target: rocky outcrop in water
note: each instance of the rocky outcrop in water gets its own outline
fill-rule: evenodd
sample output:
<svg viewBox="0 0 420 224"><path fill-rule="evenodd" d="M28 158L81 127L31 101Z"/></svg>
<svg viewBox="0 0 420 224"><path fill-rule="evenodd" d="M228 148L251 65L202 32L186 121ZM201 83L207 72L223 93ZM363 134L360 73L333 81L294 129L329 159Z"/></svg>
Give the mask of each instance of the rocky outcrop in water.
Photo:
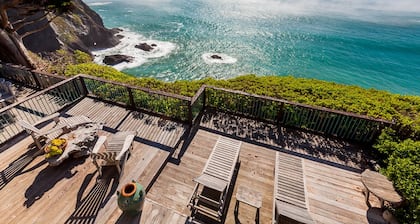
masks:
<svg viewBox="0 0 420 224"><path fill-rule="evenodd" d="M214 59L222 60L222 57L218 55L212 55L211 58Z"/></svg>
<svg viewBox="0 0 420 224"><path fill-rule="evenodd" d="M158 46L156 44L152 44L150 45L146 43L142 43L138 45L135 45L135 48L141 49L141 50L149 52L150 51L154 49L154 47Z"/></svg>
<svg viewBox="0 0 420 224"><path fill-rule="evenodd" d="M125 55L117 54L116 55L112 55L106 56L105 57L103 60L103 63L107 65L113 66L119 64L123 62L131 62L135 59L133 57Z"/></svg>

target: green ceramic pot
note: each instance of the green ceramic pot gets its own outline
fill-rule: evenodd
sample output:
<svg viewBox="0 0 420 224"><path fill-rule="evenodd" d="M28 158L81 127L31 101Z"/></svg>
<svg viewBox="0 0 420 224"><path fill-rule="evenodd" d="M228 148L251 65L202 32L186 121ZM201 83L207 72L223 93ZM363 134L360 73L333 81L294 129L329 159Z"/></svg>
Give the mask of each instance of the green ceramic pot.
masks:
<svg viewBox="0 0 420 224"><path fill-rule="evenodd" d="M144 203L145 196L145 192L143 186L135 181L133 180L132 182L127 184L122 187L121 192L117 191L118 201L118 205L120 209L124 212L126 212L132 214L137 214L142 210Z"/></svg>

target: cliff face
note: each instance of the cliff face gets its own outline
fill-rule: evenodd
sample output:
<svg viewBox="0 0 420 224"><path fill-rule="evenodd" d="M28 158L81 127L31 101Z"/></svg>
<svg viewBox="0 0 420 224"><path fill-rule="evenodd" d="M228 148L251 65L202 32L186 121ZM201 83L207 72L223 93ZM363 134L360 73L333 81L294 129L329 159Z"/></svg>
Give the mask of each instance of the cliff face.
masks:
<svg viewBox="0 0 420 224"><path fill-rule="evenodd" d="M34 53L48 54L57 50L62 49L71 51L76 50L81 50L88 53L92 50L103 48L108 48L116 45L120 41L114 35L117 31L105 28L99 15L88 7L82 0L73 0L73 8L71 12L60 16L54 19L47 28L24 38L23 41L26 47ZM35 29L41 26L39 23L35 25L26 27L22 32Z"/></svg>

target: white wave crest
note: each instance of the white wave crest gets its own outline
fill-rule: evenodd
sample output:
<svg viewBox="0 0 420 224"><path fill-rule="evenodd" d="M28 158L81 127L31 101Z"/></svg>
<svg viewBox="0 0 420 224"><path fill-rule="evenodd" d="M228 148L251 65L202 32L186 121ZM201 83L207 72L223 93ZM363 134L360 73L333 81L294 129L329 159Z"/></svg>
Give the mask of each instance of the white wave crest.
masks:
<svg viewBox="0 0 420 224"><path fill-rule="evenodd" d="M220 53L204 53L202 56L203 60L208 64L218 63L223 64L232 64L237 62L237 59L226 54ZM220 59L218 58L212 58L213 55L216 55L220 57Z"/></svg>
<svg viewBox="0 0 420 224"><path fill-rule="evenodd" d="M112 2L94 2L90 3L86 3L90 6L99 6L112 4Z"/></svg>
<svg viewBox="0 0 420 224"><path fill-rule="evenodd" d="M119 44L112 48L105 49L92 52L95 57L94 62L100 64L104 64L103 61L104 57L109 55L120 54L133 57L133 61L128 63L124 62L113 66L115 69L120 70L137 67L145 63L150 59L163 57L169 55L172 51L176 49L176 45L174 43L162 41L148 39L140 34L130 31L124 28L123 31L117 34L124 36ZM157 45L151 51L147 52L137 48L134 46L142 43L146 43L149 45Z"/></svg>

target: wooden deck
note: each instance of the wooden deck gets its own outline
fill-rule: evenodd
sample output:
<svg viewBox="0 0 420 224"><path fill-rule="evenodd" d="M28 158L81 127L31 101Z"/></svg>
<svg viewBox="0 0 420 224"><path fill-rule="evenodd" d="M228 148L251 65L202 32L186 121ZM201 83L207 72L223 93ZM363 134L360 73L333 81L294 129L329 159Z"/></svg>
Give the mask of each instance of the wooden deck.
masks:
<svg viewBox="0 0 420 224"><path fill-rule="evenodd" d="M0 196L3 202L0 206L0 223L184 223L190 212L187 205L194 188L192 179L200 175L216 142L220 135L242 141L240 156L241 164L233 179L233 189L230 195L235 195L239 185L260 191L264 195L260 214L260 223L271 223L273 214L274 174L276 151L280 151L303 158L303 168L309 213L316 223L368 223L370 212L365 203L359 171L364 165L361 151L354 151L358 148L345 142L281 128L279 133L276 127L254 121L226 115L205 115L200 127L182 147L181 142L186 129L184 125L126 109L89 98L84 98L75 105L62 112L62 116L86 115L95 121L104 123L105 127L101 134L107 135L124 130L137 130L138 134L134 143L134 151L126 165L125 174L119 183L126 183L133 179L143 184L148 190L144 210L141 215L133 217L126 216L117 208L115 191L121 187L113 172L108 172L105 180L97 180L94 166L89 159L69 159L58 167L49 167L42 156L35 156L31 138L26 137L11 147L0 149L0 176ZM254 223L256 209L241 203L238 216L234 216L235 197L230 196L229 207L225 218L226 223ZM171 153L177 148L178 159L171 158ZM374 206L378 204L376 200L371 202Z"/></svg>
<svg viewBox="0 0 420 224"><path fill-rule="evenodd" d="M303 159L303 171L307 190L308 210L316 223L368 223L369 210L365 203L362 191L362 185L359 172L350 171L337 167L307 159ZM177 212L186 216L191 214L187 207L188 201L194 187L193 178L199 176L204 166L219 135L205 130L199 130L195 135L182 157L180 164L168 162L146 197ZM260 223L271 223L273 214L274 175L276 151L269 148L244 142L241 147L240 157L241 163L236 179L232 195L236 195L237 188L242 185L260 191L263 195L263 202L260 211ZM254 223L256 209L243 204L239 208L239 215L235 218L234 209L236 200L232 196L226 218L226 223ZM377 201L371 202L377 205Z"/></svg>
<svg viewBox="0 0 420 224"><path fill-rule="evenodd" d="M99 135L109 135L118 131L129 130L137 130L138 134L135 139L133 152L126 164L124 175L119 182L114 168L108 170L102 179L98 180L96 169L89 158L68 159L57 167L51 167L45 162L44 157L36 154L32 138L28 137L21 139L13 146L6 148L7 144L1 149L0 158L0 194L3 202L0 206L0 211L3 215L0 219L0 223L114 223L120 220L127 220L117 206L115 192L124 184L132 180L136 180L149 189L162 168L166 163L175 147L182 137L185 131L185 126L174 122L167 121L145 114L129 111L123 108L97 101L90 98L85 98L61 114L65 116L86 115L95 121L104 123L104 130L100 131ZM52 123L45 125L45 129L52 127Z"/></svg>

